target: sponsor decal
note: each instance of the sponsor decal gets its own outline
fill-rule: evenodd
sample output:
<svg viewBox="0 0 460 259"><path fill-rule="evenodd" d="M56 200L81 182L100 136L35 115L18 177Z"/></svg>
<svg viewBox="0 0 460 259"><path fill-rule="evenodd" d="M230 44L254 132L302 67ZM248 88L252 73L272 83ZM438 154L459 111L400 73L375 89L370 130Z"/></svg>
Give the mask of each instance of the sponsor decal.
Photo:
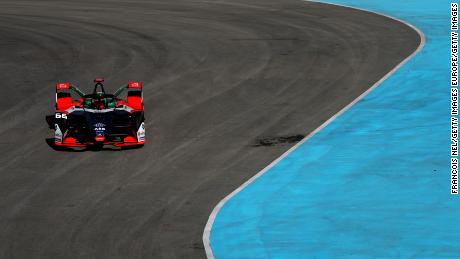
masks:
<svg viewBox="0 0 460 259"><path fill-rule="evenodd" d="M62 142L62 138L63 136L62 132L59 127L58 124L55 124L55 142Z"/></svg>
<svg viewBox="0 0 460 259"><path fill-rule="evenodd" d="M128 84L128 88L142 88L142 83L140 82L129 82Z"/></svg>
<svg viewBox="0 0 460 259"><path fill-rule="evenodd" d="M66 89L70 89L70 83L66 82L62 83L57 83L56 85L56 89L59 90Z"/></svg>
<svg viewBox="0 0 460 259"><path fill-rule="evenodd" d="M145 140L145 126L144 122L142 122L137 132L137 138L138 142L144 142Z"/></svg>
<svg viewBox="0 0 460 259"><path fill-rule="evenodd" d="M106 125L102 123L97 123L92 126L94 126L94 130L96 134L96 136L104 136L105 131L106 129L105 127Z"/></svg>

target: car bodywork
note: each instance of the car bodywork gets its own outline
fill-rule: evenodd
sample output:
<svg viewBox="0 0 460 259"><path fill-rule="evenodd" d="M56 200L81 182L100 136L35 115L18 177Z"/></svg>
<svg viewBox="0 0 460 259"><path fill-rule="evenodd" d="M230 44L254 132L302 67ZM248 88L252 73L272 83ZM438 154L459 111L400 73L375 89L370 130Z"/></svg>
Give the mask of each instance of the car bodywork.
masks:
<svg viewBox="0 0 460 259"><path fill-rule="evenodd" d="M113 94L107 94L104 88L103 79L95 79L94 91L90 94L85 94L78 88L69 83L56 83L56 93L55 114L45 117L50 128L54 130L54 140L53 145L56 147L76 148L81 147L92 147L101 148L106 145L118 147L140 147L144 145L145 141L144 107L143 103L142 82L130 82L126 85L120 88ZM126 98L120 98L120 94L126 94ZM74 99L72 96L78 96Z"/></svg>

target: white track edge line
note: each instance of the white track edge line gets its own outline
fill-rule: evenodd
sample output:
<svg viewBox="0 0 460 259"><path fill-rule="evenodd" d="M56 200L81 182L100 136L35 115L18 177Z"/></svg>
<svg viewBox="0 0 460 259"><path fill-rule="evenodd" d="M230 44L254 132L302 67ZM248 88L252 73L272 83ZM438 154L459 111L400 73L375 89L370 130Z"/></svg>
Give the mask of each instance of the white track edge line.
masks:
<svg viewBox="0 0 460 259"><path fill-rule="evenodd" d="M225 205L225 203L254 181L261 176L292 152L321 130L327 126L339 116L348 110L355 104L369 94L373 90L378 87L381 83L387 79L409 60L421 51L427 41L422 31L413 25L400 19L384 14L377 12L364 9L357 7L349 6L340 4L317 1L310 1L308 2L314 2L348 8L358 10L383 16L402 23L411 28L419 34L420 38L420 43L416 50L397 65L383 77L368 89L334 115L292 147L275 160L270 163L270 164L253 176L224 198L215 206L209 217L203 233L203 242L207 258L211 259L215 259L210 243L210 235L214 221L221 208ZM309 0L302 0L305 1Z"/></svg>

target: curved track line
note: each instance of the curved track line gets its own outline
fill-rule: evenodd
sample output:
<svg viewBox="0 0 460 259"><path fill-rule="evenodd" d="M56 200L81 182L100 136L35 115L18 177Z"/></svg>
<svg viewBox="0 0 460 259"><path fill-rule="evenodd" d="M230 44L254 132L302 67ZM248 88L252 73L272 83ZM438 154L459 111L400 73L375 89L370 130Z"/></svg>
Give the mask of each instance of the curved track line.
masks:
<svg viewBox="0 0 460 259"><path fill-rule="evenodd" d="M413 25L409 23L394 17L374 11L366 10L361 8L332 3L325 3L318 1L309 1L311 2L315 2L358 10L386 17L404 24L416 31L420 37L420 43L416 50L397 65L383 77L363 93L317 128L271 163L245 182L219 202L214 208L209 217L203 233L203 241L207 257L210 258L214 258L213 252L210 243L210 235L214 221L221 208L225 205L225 203L246 187L264 174L270 169L292 152L295 150L318 132L327 126L339 116L348 110L355 104L366 96L394 73L402 66L419 52L424 47L426 40L422 31Z"/></svg>

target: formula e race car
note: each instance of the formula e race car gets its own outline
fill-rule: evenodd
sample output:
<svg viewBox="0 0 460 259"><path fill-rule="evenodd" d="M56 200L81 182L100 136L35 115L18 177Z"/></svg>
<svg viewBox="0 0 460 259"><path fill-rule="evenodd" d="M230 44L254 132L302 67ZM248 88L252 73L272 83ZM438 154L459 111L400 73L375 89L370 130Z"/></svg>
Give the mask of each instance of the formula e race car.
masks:
<svg viewBox="0 0 460 259"><path fill-rule="evenodd" d="M92 94L85 94L75 86L69 83L56 83L56 96L55 115L46 116L46 120L50 128L54 130L54 147L66 147L73 148L84 147L101 148L105 145L120 147L139 147L144 145L145 141L144 109L143 102L142 86L141 82L131 82L117 90L114 94L108 94L105 92L102 78L94 79L95 85ZM122 93L127 95L125 99L119 97Z"/></svg>

